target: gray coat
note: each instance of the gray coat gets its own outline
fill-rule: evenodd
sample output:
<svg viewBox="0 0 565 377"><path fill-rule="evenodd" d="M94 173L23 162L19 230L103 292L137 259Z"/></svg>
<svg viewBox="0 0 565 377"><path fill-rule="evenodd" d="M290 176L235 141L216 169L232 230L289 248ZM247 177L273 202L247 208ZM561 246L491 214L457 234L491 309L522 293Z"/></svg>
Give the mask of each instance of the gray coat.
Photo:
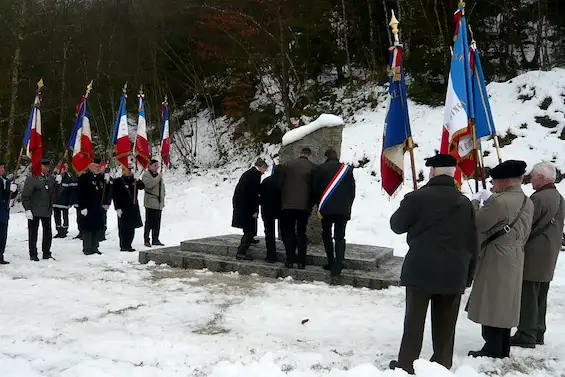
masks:
<svg viewBox="0 0 565 377"><path fill-rule="evenodd" d="M530 233L534 210L533 202L528 198L519 219L509 232L492 241L481 250L477 264L475 277L468 305L468 315L469 319L482 325L507 329L517 326L519 321L524 260L524 246ZM476 213L477 228L481 243L490 236L511 223L517 216L525 196L520 185L515 185L502 192L493 194Z"/></svg>
<svg viewBox="0 0 565 377"><path fill-rule="evenodd" d="M158 175L154 176L150 171L146 171L142 176L142 181L145 186L144 204L145 208L153 209L158 210L162 210L165 205L165 194L166 196L165 186L163 181L162 176Z"/></svg>
<svg viewBox="0 0 565 377"><path fill-rule="evenodd" d="M281 188L282 210L298 210L311 212L314 202L312 195L312 171L317 166L305 157L300 157L286 163L282 168L280 180L281 180Z"/></svg>
<svg viewBox="0 0 565 377"><path fill-rule="evenodd" d="M557 260L560 252L565 215L565 204L562 197L552 183L539 189L530 197L534 205L534 209L533 222L530 236L525 247L524 280L538 282L548 282L552 281Z"/></svg>
<svg viewBox="0 0 565 377"><path fill-rule="evenodd" d="M31 210L34 217L43 218L51 217L53 206L53 198L55 187L55 181L54 177L50 175L46 176L41 175L39 176L29 176L25 182L21 197L23 206L26 211Z"/></svg>

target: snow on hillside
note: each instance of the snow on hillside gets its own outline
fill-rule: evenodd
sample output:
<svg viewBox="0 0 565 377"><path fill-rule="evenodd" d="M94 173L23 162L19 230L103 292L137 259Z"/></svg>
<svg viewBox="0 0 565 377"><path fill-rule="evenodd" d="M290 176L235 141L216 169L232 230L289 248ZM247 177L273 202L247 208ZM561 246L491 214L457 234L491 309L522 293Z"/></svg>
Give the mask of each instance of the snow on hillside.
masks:
<svg viewBox="0 0 565 377"><path fill-rule="evenodd" d="M404 292L400 287L377 291L313 284L297 284L289 280L276 281L233 274L216 274L205 271L181 271L162 266L138 264L136 253L117 253L116 213L111 209L108 216L108 240L101 245L102 256L85 257L81 253L81 244L73 239L54 240L53 250L56 261L29 262L27 256L27 231L24 213L14 213L10 221L10 233L6 257L12 264L0 267L0 289L3 293L0 309L0 368L2 377L178 376L209 377L403 377L404 371L386 371L388 361L396 357L401 337L404 311ZM524 158L529 166L543 158L555 158L559 168L565 170L564 141L559 137L565 125L565 69L548 72L532 72L505 83L488 85L496 126L502 137L509 132L519 137L503 148L503 158ZM386 103L353 111L351 105L356 99L342 102L345 123L342 159L356 165L357 196L347 234L348 242L393 246L397 255L406 253L405 237L393 235L389 228L389 218L411 186L410 177L396 197L389 199L382 192L379 180L379 162ZM223 133L219 143L228 150L227 163L220 168L196 170L187 176L182 168L166 172L167 202L163 216L162 239L169 246L186 239L236 232L231 227L231 195L240 175L256 157L252 152L228 147ZM565 319L565 261L561 257L549 297L548 329L545 346L531 350L513 349L511 359L498 361L467 358L467 351L481 348L480 326L470 322L461 309L456 335L454 366L451 373L424 360L417 361L417 377L480 377L496 375L512 377L565 376L565 340L562 336ZM423 158L433 155L438 147L444 110L409 103L418 169L427 178ZM211 162L219 149L207 150L206 143L212 144L213 134L202 120L199 124L200 154ZM423 359L431 357L431 335L427 327L422 354ZM484 142L487 166L495 164L495 154L490 142ZM278 146L265 146L262 155L275 160ZM555 128L546 128L535 121L546 122L545 116L558 122ZM134 248L143 249L141 230L137 230ZM71 236L76 235L75 212L71 211ZM358 96L366 97L369 93L363 90ZM382 88L370 89L382 94Z"/></svg>

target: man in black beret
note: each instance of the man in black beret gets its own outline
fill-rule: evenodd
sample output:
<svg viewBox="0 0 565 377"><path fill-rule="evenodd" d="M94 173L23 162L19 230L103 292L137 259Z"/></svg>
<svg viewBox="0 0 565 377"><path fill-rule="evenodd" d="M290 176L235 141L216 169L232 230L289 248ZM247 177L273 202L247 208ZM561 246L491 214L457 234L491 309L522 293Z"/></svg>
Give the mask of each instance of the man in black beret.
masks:
<svg viewBox="0 0 565 377"><path fill-rule="evenodd" d="M428 159L426 164L430 169L430 180L425 186L405 196L398 209L391 217L390 224L393 231L398 234L406 233L409 250L405 258L401 276L401 285L406 286L406 306L404 332L398 358L390 363L391 370L398 367L409 373L414 374L413 362L418 359L421 351L427 310L431 300L433 353L432 360L450 369L452 364L455 330L461 297L466 287L471 286L478 249L478 240L475 219L475 213L471 202L459 191L453 178L456 170L456 159L448 154L440 154Z"/></svg>
<svg viewBox="0 0 565 377"><path fill-rule="evenodd" d="M13 183L8 179L6 177L6 167L4 161L0 161L0 265L10 264L4 258L4 254L7 238L8 224L10 212L10 203L17 195L18 190L17 185Z"/></svg>
<svg viewBox="0 0 565 377"><path fill-rule="evenodd" d="M511 328L519 325L522 282L524 264L524 246L529 236L533 220L534 206L532 202L523 192L521 186L523 176L526 170L526 162L516 160L508 160L491 169L490 175L493 180L493 193L483 190L473 196L473 203L477 207L476 220L481 246L474 282L467 308L469 319L482 325L482 337L486 341L481 350L469 352L469 356L480 357L504 358L509 357L511 343L510 336ZM484 201L484 205L480 208L480 200Z"/></svg>
<svg viewBox="0 0 565 377"><path fill-rule="evenodd" d="M50 160L46 159L41 159L41 172L39 176L29 176L25 182L21 197L26 217L28 220L28 235L30 260L35 261L39 261L37 250L37 244L39 223L41 222L43 232L42 249L42 259L52 259L51 249L52 239L51 218L53 207L52 203L55 189L55 179L50 173Z"/></svg>

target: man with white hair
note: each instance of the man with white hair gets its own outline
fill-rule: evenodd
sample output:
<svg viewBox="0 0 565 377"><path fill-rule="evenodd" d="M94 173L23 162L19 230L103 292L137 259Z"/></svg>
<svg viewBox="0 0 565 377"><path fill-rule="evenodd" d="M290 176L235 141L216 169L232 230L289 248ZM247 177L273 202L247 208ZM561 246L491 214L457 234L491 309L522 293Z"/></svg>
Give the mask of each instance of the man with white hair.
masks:
<svg viewBox="0 0 565 377"><path fill-rule="evenodd" d="M393 360L389 365L392 370L398 367L409 373L414 373L413 362L418 359L421 351L427 311L431 301L432 340L434 352L431 361L439 363L448 369L452 366L455 330L461 297L466 287L471 286L475 263L478 253L478 234L475 219L475 212L471 201L458 190L454 178L456 159L449 154L439 154L427 160L426 165L431 168L431 179L426 185L414 192L407 194L390 220L391 229L398 234L406 233L409 250L405 258L401 274L401 285L406 286L406 307L403 338L401 342L398 361Z"/></svg>
<svg viewBox="0 0 565 377"><path fill-rule="evenodd" d="M525 253L521 300L520 319L517 332L511 339L511 345L527 348L535 348L536 344L540 345L544 344L544 334L546 330L545 319L549 286L554 276L554 272L560 249L565 216L565 205L564 200L554 185L556 177L556 167L550 162L542 162L535 165L531 173L531 184L536 191L530 197L534 205L534 212L532 228L525 247Z"/></svg>

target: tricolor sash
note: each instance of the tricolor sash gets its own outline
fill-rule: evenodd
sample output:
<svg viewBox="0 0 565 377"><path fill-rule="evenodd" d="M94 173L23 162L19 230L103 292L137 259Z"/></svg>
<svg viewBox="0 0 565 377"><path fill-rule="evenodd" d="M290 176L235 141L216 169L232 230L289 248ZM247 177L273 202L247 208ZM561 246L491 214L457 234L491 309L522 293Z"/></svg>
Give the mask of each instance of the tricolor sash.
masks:
<svg viewBox="0 0 565 377"><path fill-rule="evenodd" d="M323 207L329 198L333 193L338 185L342 182L343 179L350 169L350 166L342 163L336 174L332 179L324 191L321 198L318 206L318 210L317 214L320 219L322 219L321 211Z"/></svg>

